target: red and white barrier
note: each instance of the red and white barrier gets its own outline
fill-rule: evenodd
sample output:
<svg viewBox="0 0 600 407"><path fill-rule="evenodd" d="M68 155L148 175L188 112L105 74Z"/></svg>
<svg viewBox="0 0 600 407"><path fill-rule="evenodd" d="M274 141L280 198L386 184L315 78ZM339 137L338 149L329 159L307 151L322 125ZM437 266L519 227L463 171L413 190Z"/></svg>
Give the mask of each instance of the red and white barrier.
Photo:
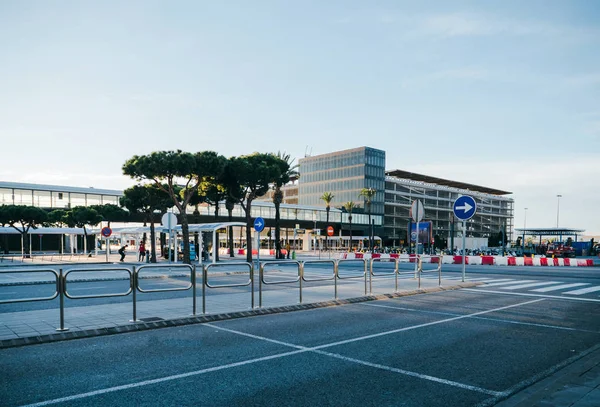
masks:
<svg viewBox="0 0 600 407"><path fill-rule="evenodd" d="M540 257L486 256L465 256L465 264L476 265L520 266L556 267L556 266L579 267L590 267L594 265L593 259L548 258L544 257ZM408 263L414 263L416 258L415 254L389 254L351 253L341 253L339 259L364 259L368 260L372 259L398 259L399 262ZM438 256L420 255L422 263L439 263L440 261L444 264L462 264L462 256Z"/></svg>

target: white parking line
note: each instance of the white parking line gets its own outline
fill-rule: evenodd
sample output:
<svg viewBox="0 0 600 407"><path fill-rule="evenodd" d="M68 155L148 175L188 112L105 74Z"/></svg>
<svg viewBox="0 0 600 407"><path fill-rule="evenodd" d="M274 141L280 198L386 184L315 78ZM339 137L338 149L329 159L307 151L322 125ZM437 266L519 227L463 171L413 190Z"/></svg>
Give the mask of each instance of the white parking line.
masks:
<svg viewBox="0 0 600 407"><path fill-rule="evenodd" d="M320 350L326 348L391 334L453 321L538 302L544 299L537 299L507 306L446 319L402 328L364 336L309 348L260 336L233 330L209 323L203 324L205 326L277 344L294 348L294 351L228 364L200 370L122 385L40 402L27 405L22 407L33 407L44 406L72 401L118 391L171 381L212 372L284 357L307 352L312 352L372 367L423 379L485 394L496 396L505 396L507 392L499 392L431 376L351 358Z"/></svg>
<svg viewBox="0 0 600 407"><path fill-rule="evenodd" d="M538 282L534 283L520 284L512 286L508 286L500 287L498 288L505 290L514 290L533 287L556 284L560 284L563 282L557 282L551 281L549 282Z"/></svg>
<svg viewBox="0 0 600 407"><path fill-rule="evenodd" d="M562 294L569 295L580 295L598 291L600 291L600 286L591 286L593 287L589 287L571 291L565 292Z"/></svg>
<svg viewBox="0 0 600 407"><path fill-rule="evenodd" d="M569 288L581 286L590 285L590 283L573 283L569 284L566 284L550 287L541 288L532 290L529 291L536 292L547 292L556 291Z"/></svg>

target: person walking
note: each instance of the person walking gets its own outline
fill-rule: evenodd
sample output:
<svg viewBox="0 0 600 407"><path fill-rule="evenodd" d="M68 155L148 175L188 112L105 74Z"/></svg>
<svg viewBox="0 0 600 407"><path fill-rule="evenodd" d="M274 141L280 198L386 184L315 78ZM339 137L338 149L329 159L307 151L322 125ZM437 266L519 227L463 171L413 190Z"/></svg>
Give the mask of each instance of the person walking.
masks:
<svg viewBox="0 0 600 407"><path fill-rule="evenodd" d="M120 262L124 262L125 255L125 251L128 246L127 244L123 246L117 252L121 255Z"/></svg>
<svg viewBox="0 0 600 407"><path fill-rule="evenodd" d="M143 263L146 252L145 243L142 241L139 246L139 258L138 260Z"/></svg>
<svg viewBox="0 0 600 407"><path fill-rule="evenodd" d="M289 241L288 241L285 246L286 250L287 259L290 259L290 249L291 249Z"/></svg>

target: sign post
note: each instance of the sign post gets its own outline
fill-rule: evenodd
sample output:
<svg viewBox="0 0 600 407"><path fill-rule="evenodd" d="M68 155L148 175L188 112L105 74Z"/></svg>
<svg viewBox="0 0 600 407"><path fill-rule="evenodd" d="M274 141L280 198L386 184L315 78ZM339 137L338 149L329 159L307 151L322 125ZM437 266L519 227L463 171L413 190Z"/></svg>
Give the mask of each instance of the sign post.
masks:
<svg viewBox="0 0 600 407"><path fill-rule="evenodd" d="M256 232L257 250L257 259L258 267L260 267L260 234L264 228L265 227L265 223L263 218L261 217L256 217L254 221L254 228Z"/></svg>
<svg viewBox="0 0 600 407"><path fill-rule="evenodd" d="M107 227L105 227L101 229L101 235L105 238L106 252L106 261L108 264L109 260L109 237L111 236L112 232L111 228Z"/></svg>
<svg viewBox="0 0 600 407"><path fill-rule="evenodd" d="M477 208L476 202L473 197L467 195L463 195L456 199L453 205L453 211L455 216L460 220L462 220L462 249L463 253L462 260L462 282L466 281L465 280L466 268L466 249L465 245L466 237L466 221L474 216L476 212Z"/></svg>
<svg viewBox="0 0 600 407"><path fill-rule="evenodd" d="M411 206L411 215L416 227L415 228L416 232L415 243L415 278L417 278L418 266L418 260L419 256L418 255L419 233L419 223L422 219L424 214L424 206L420 200L414 200Z"/></svg>
<svg viewBox="0 0 600 407"><path fill-rule="evenodd" d="M172 244L173 244L172 233L173 228L177 225L177 216L173 213L169 212L162 215L161 222L164 228L166 226L169 232L169 250L168 254L169 258L169 263L173 262L172 261ZM173 249L177 250L175 246Z"/></svg>

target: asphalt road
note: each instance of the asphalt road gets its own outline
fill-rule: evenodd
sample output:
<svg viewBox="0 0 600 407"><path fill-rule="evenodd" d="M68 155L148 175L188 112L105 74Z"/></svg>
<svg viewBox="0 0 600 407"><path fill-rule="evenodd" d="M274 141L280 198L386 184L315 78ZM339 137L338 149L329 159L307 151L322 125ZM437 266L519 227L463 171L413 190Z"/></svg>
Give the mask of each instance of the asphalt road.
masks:
<svg viewBox="0 0 600 407"><path fill-rule="evenodd" d="M546 297L525 298L512 292L497 294L484 291L458 290L347 305L126 334L0 350L0 392L2 405L110 405L313 406L317 405L346 406L479 406L492 405L600 346L600 304L596 301Z"/></svg>

